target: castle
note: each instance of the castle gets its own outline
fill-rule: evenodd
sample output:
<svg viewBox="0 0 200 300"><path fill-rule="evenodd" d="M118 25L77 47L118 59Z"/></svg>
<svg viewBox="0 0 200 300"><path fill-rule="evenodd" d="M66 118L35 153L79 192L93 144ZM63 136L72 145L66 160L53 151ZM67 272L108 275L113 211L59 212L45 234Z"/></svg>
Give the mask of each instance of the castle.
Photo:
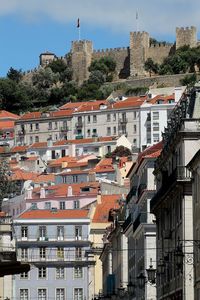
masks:
<svg viewBox="0 0 200 300"><path fill-rule="evenodd" d="M176 44L166 43L161 43L151 44L149 33L145 32L130 32L130 45L129 47L98 50L93 50L93 45L92 41L85 40L73 41L71 47L71 51L64 58L67 62L67 64L71 66L73 71L73 79L79 84L88 79L89 75L88 67L90 66L92 60L99 59L102 57L109 56L115 60L116 64L116 80L121 79L125 79L129 77L135 77L147 75L144 69L144 64L147 59L150 58L156 63L161 64L166 57L171 53L175 52L175 50L185 45L189 45L191 47L197 47L200 43L197 39L197 32L196 27L192 26L190 27L182 28L176 28ZM47 52L40 55L40 65L45 66L54 59L57 59L56 55L52 53Z"/></svg>

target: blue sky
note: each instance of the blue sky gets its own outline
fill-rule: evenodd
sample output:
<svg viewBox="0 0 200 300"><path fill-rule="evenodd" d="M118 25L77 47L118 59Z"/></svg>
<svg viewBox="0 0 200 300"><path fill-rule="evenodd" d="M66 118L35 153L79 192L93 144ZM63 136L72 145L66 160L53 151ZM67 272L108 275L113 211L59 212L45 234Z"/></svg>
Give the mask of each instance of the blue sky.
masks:
<svg viewBox="0 0 200 300"><path fill-rule="evenodd" d="M58 56L64 56L70 49L71 41L78 39L78 31L76 27L77 18L80 17L81 31L81 38L92 40L95 49L129 46L129 32L137 29L149 32L151 36L161 40L175 42L175 26L188 26L195 25L200 30L200 7L199 0L142 0L138 1L132 0L45 0L0 0L0 38L1 42L0 51L0 76L5 76L10 67L23 70L24 71L38 66L40 53L44 52L48 50L54 53ZM136 24L136 11L138 11L138 24Z"/></svg>

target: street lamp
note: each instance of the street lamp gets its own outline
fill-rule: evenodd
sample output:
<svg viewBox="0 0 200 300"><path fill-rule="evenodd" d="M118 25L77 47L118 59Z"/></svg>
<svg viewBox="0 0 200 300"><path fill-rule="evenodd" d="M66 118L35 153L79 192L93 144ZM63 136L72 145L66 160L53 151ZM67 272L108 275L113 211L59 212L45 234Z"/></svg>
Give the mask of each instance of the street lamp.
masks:
<svg viewBox="0 0 200 300"><path fill-rule="evenodd" d="M155 284L156 278L156 270L157 269L153 268L152 261L152 257L150 260L150 265L148 269L146 269L147 273L147 277L148 281L152 284Z"/></svg>

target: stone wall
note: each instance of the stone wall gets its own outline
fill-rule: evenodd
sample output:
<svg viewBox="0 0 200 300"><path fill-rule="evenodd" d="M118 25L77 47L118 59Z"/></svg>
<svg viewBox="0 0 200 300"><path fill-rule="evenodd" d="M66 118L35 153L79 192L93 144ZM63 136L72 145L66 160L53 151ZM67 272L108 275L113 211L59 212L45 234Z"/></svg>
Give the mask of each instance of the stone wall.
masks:
<svg viewBox="0 0 200 300"><path fill-rule="evenodd" d="M116 72L117 78L126 78L129 76L130 72L130 54L129 47L125 47L121 48L116 48L112 49L98 50L93 52L92 57L93 60L108 56L113 58L117 65L116 66Z"/></svg>
<svg viewBox="0 0 200 300"><path fill-rule="evenodd" d="M151 45L148 50L148 58L152 58L152 60L156 63L161 64L165 58L169 56L169 54L173 51L174 47L173 46L175 45L171 44L164 45L162 44L158 44L154 45Z"/></svg>
<svg viewBox="0 0 200 300"><path fill-rule="evenodd" d="M192 26L190 27L185 27L187 28L182 27L180 28L176 28L176 49L177 49L185 45L189 45L191 47L196 47L197 45L197 31L196 27Z"/></svg>

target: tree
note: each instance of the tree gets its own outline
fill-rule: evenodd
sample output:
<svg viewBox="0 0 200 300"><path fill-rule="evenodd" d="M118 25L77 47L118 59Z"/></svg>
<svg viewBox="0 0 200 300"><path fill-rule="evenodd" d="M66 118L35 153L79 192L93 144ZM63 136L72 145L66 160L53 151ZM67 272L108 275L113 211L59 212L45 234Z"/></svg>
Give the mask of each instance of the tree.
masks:
<svg viewBox="0 0 200 300"><path fill-rule="evenodd" d="M99 70L95 70L91 72L88 80L88 83L91 83L96 84L100 86L105 82L106 78L104 74L100 71Z"/></svg>
<svg viewBox="0 0 200 300"><path fill-rule="evenodd" d="M8 163L5 160L1 161L0 162L0 212L2 208L2 202L4 198L9 196L9 194L14 192L15 190L15 186L13 182L9 179L10 174L11 176L10 171L8 165Z"/></svg>
<svg viewBox="0 0 200 300"><path fill-rule="evenodd" d="M19 70L17 70L11 67L8 72L7 74L7 78L8 78L18 83L20 82L23 76L22 73L21 69Z"/></svg>
<svg viewBox="0 0 200 300"><path fill-rule="evenodd" d="M151 77L152 73L156 73L154 74L158 73L158 64L153 62L154 61L150 58L148 58L145 62L144 67L147 72L149 72L149 76Z"/></svg>
<svg viewBox="0 0 200 300"><path fill-rule="evenodd" d="M72 69L68 67L65 61L66 60L60 59L56 59L58 60L53 60L48 66L55 74L59 74L59 79L61 82L70 81L72 80Z"/></svg>
<svg viewBox="0 0 200 300"><path fill-rule="evenodd" d="M107 154L106 157L110 157L114 159L116 159L116 157L125 157L132 156L132 154L129 148L125 147L121 145L122 146L117 146L115 150L112 152Z"/></svg>
<svg viewBox="0 0 200 300"><path fill-rule="evenodd" d="M105 77L105 81L112 81L114 72L115 72L116 64L116 63L112 57L106 56L108 57L103 57L97 60L93 60L89 68L90 73L91 72L96 71L100 71Z"/></svg>
<svg viewBox="0 0 200 300"><path fill-rule="evenodd" d="M33 75L32 80L33 85L34 85L38 88L47 89L51 88L57 81L58 83L59 78L59 74L58 73L54 73L51 69L52 68L46 67L48 68L43 68L41 69Z"/></svg>

